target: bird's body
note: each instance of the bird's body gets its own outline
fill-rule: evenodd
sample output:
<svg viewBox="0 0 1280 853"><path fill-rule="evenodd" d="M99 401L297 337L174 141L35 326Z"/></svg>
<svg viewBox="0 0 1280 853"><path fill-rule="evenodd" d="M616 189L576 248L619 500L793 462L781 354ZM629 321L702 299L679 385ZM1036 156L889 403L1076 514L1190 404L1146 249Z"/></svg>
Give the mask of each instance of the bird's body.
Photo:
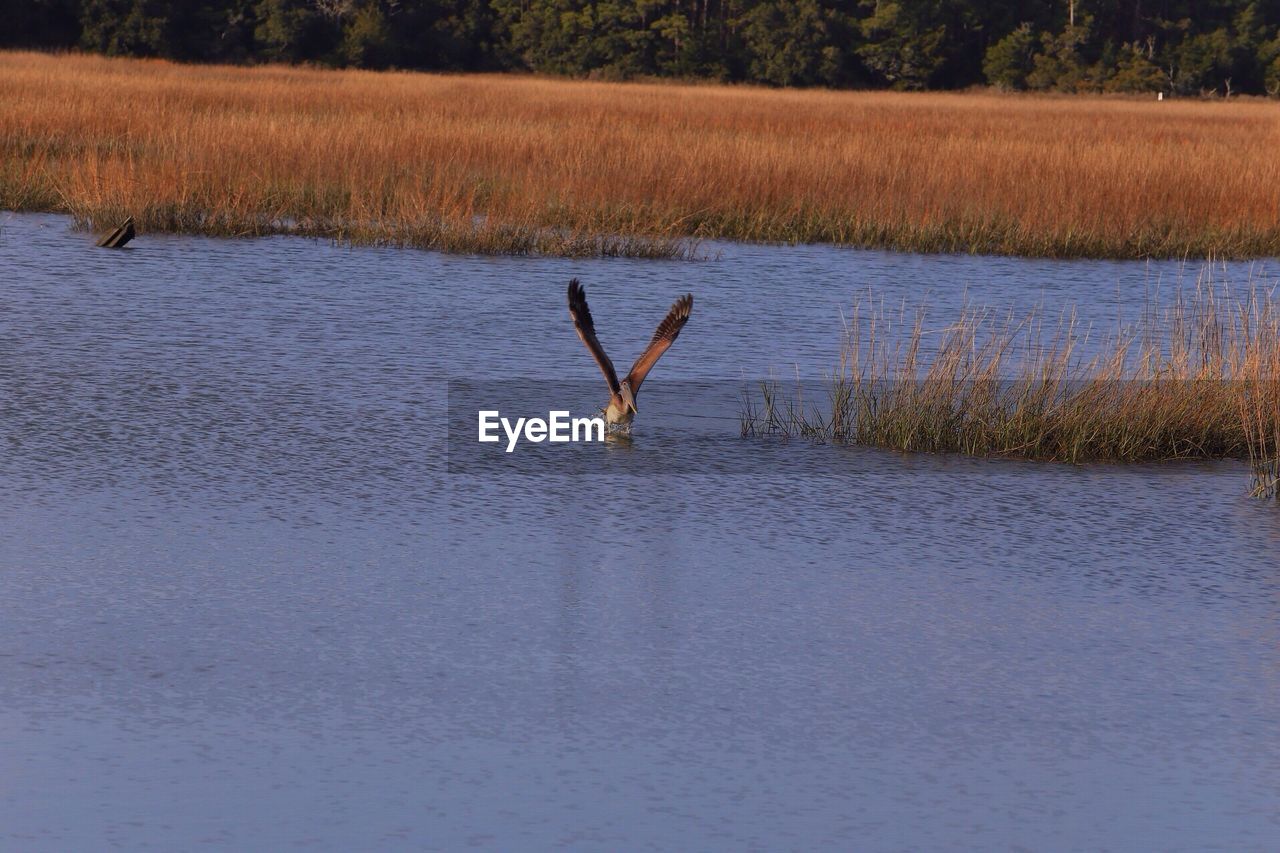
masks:
<svg viewBox="0 0 1280 853"><path fill-rule="evenodd" d="M627 404L620 394L613 394L606 406L601 409L607 425L612 426L629 427L635 417L635 410Z"/></svg>
<svg viewBox="0 0 1280 853"><path fill-rule="evenodd" d="M596 336L593 319L587 306L584 290L576 278L569 283L568 295L569 311L578 334L604 375L610 391L609 401L601 410L607 425L614 429L629 430L637 411L635 399L645 378L661 356L670 347L689 318L692 306L692 294L687 294L676 301L657 329L645 350L636 361L625 378L619 380L612 364Z"/></svg>

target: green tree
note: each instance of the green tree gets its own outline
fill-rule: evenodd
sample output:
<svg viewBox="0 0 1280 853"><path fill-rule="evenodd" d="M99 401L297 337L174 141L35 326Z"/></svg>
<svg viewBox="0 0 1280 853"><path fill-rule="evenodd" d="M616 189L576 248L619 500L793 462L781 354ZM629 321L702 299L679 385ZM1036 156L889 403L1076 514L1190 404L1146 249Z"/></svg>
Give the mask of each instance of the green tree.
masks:
<svg viewBox="0 0 1280 853"><path fill-rule="evenodd" d="M838 85L847 80L847 55L835 41L839 27L835 13L824 10L816 0L800 0L796 3L767 0L756 5L743 19L742 37L749 57L749 71L751 79L780 86Z"/></svg>
<svg viewBox="0 0 1280 853"><path fill-rule="evenodd" d="M160 0L86 0L82 6L80 18L82 29L80 43L85 49L109 55L147 56L161 56L166 53L165 34L169 4Z"/></svg>
<svg viewBox="0 0 1280 853"><path fill-rule="evenodd" d="M188 61L243 61L253 54L253 8L249 0L214 0L210 2L184 2L180 0L86 0L81 5L81 26L80 45L86 49L111 55L156 56Z"/></svg>
<svg viewBox="0 0 1280 853"><path fill-rule="evenodd" d="M347 64L364 68L383 69L395 64L396 57L391 32L386 13L379 3L375 1L362 4L349 12L343 26L343 36L340 51L343 61Z"/></svg>
<svg viewBox="0 0 1280 853"><path fill-rule="evenodd" d="M1083 16L1074 25L1068 24L1059 34L1043 33L1041 37L1041 51L1035 55L1031 72L1027 75L1027 84L1029 88L1040 90L1054 90L1066 92L1086 91L1096 87L1096 76L1084 56L1084 48L1089 40L1092 21L1088 16Z"/></svg>
<svg viewBox="0 0 1280 853"><path fill-rule="evenodd" d="M1276 38L1260 46L1258 55L1260 64L1263 69L1265 93L1272 97L1280 97L1280 33Z"/></svg>
<svg viewBox="0 0 1280 853"><path fill-rule="evenodd" d="M1211 32L1192 35L1183 40L1174 51L1173 71L1171 80L1174 91L1180 94L1192 94L1215 89L1218 81L1225 78L1223 72L1231 66L1231 41L1229 33L1224 27Z"/></svg>
<svg viewBox="0 0 1280 853"><path fill-rule="evenodd" d="M590 5L574 0L542 0L538 2L523 2L519 0L495 0L494 6L510 31L512 50L527 68L555 73L579 75L601 65L601 58L594 54L594 33L598 19Z"/></svg>
<svg viewBox="0 0 1280 853"><path fill-rule="evenodd" d="M1037 45L1037 41L1029 22L1023 24L988 49L984 58L983 73L989 83L998 88L1008 90L1022 90L1027 88L1027 78L1033 69Z"/></svg>
<svg viewBox="0 0 1280 853"><path fill-rule="evenodd" d="M1166 79L1164 71L1151 60L1151 48L1135 44L1124 45L1121 57L1113 73L1105 82L1103 88L1107 92L1147 93L1163 91Z"/></svg>
<svg viewBox="0 0 1280 853"><path fill-rule="evenodd" d="M1263 60L1265 47L1270 37L1276 36L1277 26L1269 23L1255 2L1243 6L1222 25L1197 31L1199 23L1188 17L1167 28L1174 36L1167 51L1166 64L1172 88L1180 94L1197 94L1207 92L1229 93L1242 91L1259 92L1265 89L1266 64ZM1280 11L1272 14L1280 18Z"/></svg>
<svg viewBox="0 0 1280 853"><path fill-rule="evenodd" d="M336 50L341 37L340 25L332 16L325 14L309 0L260 0L255 7L256 18L255 39L258 56L266 60L289 62L328 60Z"/></svg>
<svg viewBox="0 0 1280 853"><path fill-rule="evenodd" d="M894 89L925 89L946 61L947 28L938 15L938 4L914 0L892 0L876 3L871 15L861 21L861 31L865 41L856 51L870 72Z"/></svg>

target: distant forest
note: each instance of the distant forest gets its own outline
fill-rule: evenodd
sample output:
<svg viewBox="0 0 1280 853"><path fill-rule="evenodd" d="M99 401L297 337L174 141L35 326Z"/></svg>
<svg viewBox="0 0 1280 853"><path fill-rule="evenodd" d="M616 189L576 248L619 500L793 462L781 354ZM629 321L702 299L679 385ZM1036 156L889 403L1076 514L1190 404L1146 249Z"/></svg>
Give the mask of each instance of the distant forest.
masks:
<svg viewBox="0 0 1280 853"><path fill-rule="evenodd" d="M662 77L845 88L950 89L985 83L1002 89L1079 92L1165 92L1172 95L1280 94L1280 0L886 0L777 2L773 0L401 0L0 0L0 47L83 50L113 55L231 63L289 62L344 67L480 71L517 70L606 79Z"/></svg>

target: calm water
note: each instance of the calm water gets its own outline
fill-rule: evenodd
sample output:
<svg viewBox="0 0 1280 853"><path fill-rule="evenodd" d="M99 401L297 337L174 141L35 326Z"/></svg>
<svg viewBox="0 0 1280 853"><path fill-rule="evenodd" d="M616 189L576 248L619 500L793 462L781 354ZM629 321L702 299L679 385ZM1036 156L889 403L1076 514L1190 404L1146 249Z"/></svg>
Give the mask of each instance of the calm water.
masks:
<svg viewBox="0 0 1280 853"><path fill-rule="evenodd" d="M0 215L0 849L618 849L1277 849L1280 839L1280 511L1243 497L1248 475L1240 463L1076 468L741 440L731 402L743 379L776 371L816 378L833 363L843 311L869 286L889 302L926 295L941 319L968 299L1001 307L1078 305L1091 323L1138 312L1151 286L1185 277L1176 264L1076 263L910 256L816 248L723 247L722 259L704 264L443 257L419 252L344 249L302 240L221 241L146 235L124 252L98 250L59 217ZM603 401L603 384L565 316L564 284L572 274L585 280L604 344L628 364L678 292L697 294L692 322L647 383L632 444L559 448L521 466L469 458L455 430L463 388L582 410ZM572 400L539 399L540 389L562 387Z"/></svg>

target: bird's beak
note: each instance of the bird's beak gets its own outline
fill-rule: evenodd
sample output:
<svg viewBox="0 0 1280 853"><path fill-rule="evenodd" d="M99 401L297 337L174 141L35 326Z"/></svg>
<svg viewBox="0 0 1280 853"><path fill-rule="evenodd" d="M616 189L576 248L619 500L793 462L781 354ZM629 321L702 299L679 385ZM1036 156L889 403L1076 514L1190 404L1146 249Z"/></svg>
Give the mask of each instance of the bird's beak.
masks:
<svg viewBox="0 0 1280 853"><path fill-rule="evenodd" d="M634 396L629 386L624 384L620 390L625 403L632 412L638 414L638 409L635 402Z"/></svg>

